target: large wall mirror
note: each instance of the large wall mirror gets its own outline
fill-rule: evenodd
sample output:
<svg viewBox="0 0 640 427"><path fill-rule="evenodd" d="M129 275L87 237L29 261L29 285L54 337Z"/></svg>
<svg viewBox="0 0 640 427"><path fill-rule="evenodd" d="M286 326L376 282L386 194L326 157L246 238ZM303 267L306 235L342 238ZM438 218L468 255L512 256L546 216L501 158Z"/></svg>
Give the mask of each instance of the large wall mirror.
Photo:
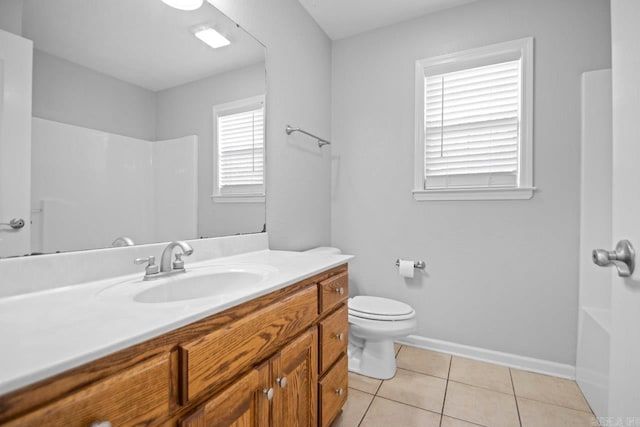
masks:
<svg viewBox="0 0 640 427"><path fill-rule="evenodd" d="M30 167L30 182L24 190L30 193L30 214L23 229L14 230L8 225L0 225L0 257L92 249L133 243L137 244L261 232L265 227L264 153L265 149L265 47L206 1L193 11L178 10L159 0L5 0L0 3L0 37L20 36L33 41L30 158L23 166ZM0 109L15 101L11 97L10 80L1 78L11 59L0 50ZM0 224L12 218L10 200L0 191ZM10 244L19 234L28 240L28 247ZM14 141L0 139L0 151Z"/></svg>

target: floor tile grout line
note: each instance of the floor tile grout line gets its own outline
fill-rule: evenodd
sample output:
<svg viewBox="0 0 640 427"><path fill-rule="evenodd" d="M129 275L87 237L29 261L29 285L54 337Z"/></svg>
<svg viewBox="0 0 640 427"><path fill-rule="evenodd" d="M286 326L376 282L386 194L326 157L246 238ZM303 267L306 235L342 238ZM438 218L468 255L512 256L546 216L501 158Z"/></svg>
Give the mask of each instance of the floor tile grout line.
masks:
<svg viewBox="0 0 640 427"><path fill-rule="evenodd" d="M375 398L378 398L403 405L413 408L428 412L434 414L438 415L442 415L435 411L427 409L417 406L404 402L392 399L392 398L381 396L375 396Z"/></svg>
<svg viewBox="0 0 640 427"><path fill-rule="evenodd" d="M500 391L476 385L464 383L459 381L453 380L447 380L449 381L458 384L466 386L471 387L485 391L487 391L502 394L500 395L510 396L516 398L515 394L509 393L507 393ZM532 400L534 399L529 399Z"/></svg>
<svg viewBox="0 0 640 427"><path fill-rule="evenodd" d="M508 393L504 391L496 390L495 388L491 388L467 382L462 382L461 380L457 379L455 380L447 380L450 381L455 382L455 383L469 386L485 390L513 396L515 397L515 392L513 393ZM513 389L513 385L512 383L512 387Z"/></svg>
<svg viewBox="0 0 640 427"><path fill-rule="evenodd" d="M439 427L443 427L442 426L444 415L444 409L446 401L446 397L448 388L449 380L453 358L453 356L450 356L449 361L449 366L447 374L447 380L446 378L445 388L442 405L441 412Z"/></svg>
<svg viewBox="0 0 640 427"><path fill-rule="evenodd" d="M522 427L522 421L519 408L518 400L516 394L515 387L513 379L512 372L511 368L509 368L509 373L511 381L512 388L513 390L513 394L516 406L520 427Z"/></svg>
<svg viewBox="0 0 640 427"><path fill-rule="evenodd" d="M364 412L357 425L357 427L360 427L372 405L376 397L377 396L373 395L371 400L369 404Z"/></svg>
<svg viewBox="0 0 640 427"><path fill-rule="evenodd" d="M436 378L438 378L446 380L448 379L448 375L447 373L447 377L444 377L436 375L430 374L423 372L410 369L409 369L405 367L399 367L396 369L404 370L413 373L415 373Z"/></svg>
<svg viewBox="0 0 640 427"><path fill-rule="evenodd" d="M516 402L518 397L527 400L534 402L539 403L550 405L558 408L565 409L582 413L591 414L595 416L595 414L591 411L587 411L566 406L561 405L554 403L528 397L525 396L515 395L516 399Z"/></svg>
<svg viewBox="0 0 640 427"><path fill-rule="evenodd" d="M462 421L465 423L470 424L474 426L483 427L490 427L483 424L480 424L476 422L474 422L457 417L449 415L445 415L449 418L456 419L454 420ZM443 413L443 417L445 416Z"/></svg>

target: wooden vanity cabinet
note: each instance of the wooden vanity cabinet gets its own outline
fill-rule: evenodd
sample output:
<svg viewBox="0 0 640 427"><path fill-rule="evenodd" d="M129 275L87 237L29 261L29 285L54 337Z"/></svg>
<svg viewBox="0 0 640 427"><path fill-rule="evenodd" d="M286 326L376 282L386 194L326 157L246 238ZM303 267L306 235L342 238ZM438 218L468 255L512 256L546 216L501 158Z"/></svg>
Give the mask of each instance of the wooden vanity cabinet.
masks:
<svg viewBox="0 0 640 427"><path fill-rule="evenodd" d="M345 264L150 340L0 397L0 426L41 426L88 427L97 422L110 421L113 426L244 427L303 427L328 426L339 414L346 400L347 382L346 346L347 338L347 268Z"/></svg>

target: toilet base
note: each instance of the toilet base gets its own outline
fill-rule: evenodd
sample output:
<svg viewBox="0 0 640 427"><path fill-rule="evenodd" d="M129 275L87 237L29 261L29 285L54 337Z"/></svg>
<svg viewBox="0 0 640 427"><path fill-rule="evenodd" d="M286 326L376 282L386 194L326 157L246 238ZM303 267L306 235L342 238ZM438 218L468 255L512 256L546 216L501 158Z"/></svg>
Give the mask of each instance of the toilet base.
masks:
<svg viewBox="0 0 640 427"><path fill-rule="evenodd" d="M396 366L395 351L392 339L377 340L369 339L365 340L354 336L350 334L348 352L348 370L355 373L373 378L384 380L389 379L394 377L396 372Z"/></svg>

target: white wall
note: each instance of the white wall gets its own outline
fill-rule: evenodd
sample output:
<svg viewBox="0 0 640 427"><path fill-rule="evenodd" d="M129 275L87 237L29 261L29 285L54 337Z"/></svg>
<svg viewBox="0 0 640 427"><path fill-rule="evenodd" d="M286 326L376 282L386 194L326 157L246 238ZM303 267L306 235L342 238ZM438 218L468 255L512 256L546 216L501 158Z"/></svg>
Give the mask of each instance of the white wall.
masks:
<svg viewBox="0 0 640 427"><path fill-rule="evenodd" d="M33 116L41 118L136 138L151 140L155 139L155 92L133 85L41 51L34 50L33 82Z"/></svg>
<svg viewBox="0 0 640 427"><path fill-rule="evenodd" d="M333 173L332 244L357 256L350 268L355 292L391 297L413 304L418 314L418 335L426 337L575 365L578 288L578 269L580 133L580 76L583 71L610 67L610 33L608 1L596 0L520 0L484 0L333 43L332 102ZM535 37L534 182L538 190L530 201L417 202L412 198L414 134L414 65L416 60L529 36ZM426 274L410 281L399 278L393 262L400 257L426 260Z"/></svg>
<svg viewBox="0 0 640 427"><path fill-rule="evenodd" d="M157 113L156 117L158 138L174 138L186 135L197 135L200 142L198 149L198 230L199 236L209 237L261 231L265 220L265 203L215 203L210 197L213 193L213 106L220 104L265 94L265 63L255 65L214 76L162 91L157 93Z"/></svg>
<svg viewBox="0 0 640 427"><path fill-rule="evenodd" d="M22 15L23 13L22 0L0 0L0 22L0 29L13 33L17 35L22 35Z"/></svg>
<svg viewBox="0 0 640 427"><path fill-rule="evenodd" d="M297 0L208 0L267 46L267 117L266 121L267 149L266 153L267 223L271 247L277 249L301 249L330 243L330 146L319 150L315 141L299 134L287 137L284 130L287 124L301 127L327 139L330 132L330 113L331 45L328 38L311 18Z"/></svg>
<svg viewBox="0 0 640 427"><path fill-rule="evenodd" d="M117 236L128 236L138 244L196 238L196 160L197 138L185 137L176 140L152 142L42 119L34 118L32 137L32 172L31 203L32 209L41 211L33 215L32 252L46 252L65 251L109 247Z"/></svg>
<svg viewBox="0 0 640 427"><path fill-rule="evenodd" d="M152 210L155 228L152 242L172 241L198 238L198 201L197 197L199 172L198 167L198 155L199 137L191 135L179 137L174 139L160 140L150 143L152 148L151 167L153 174L153 193L150 195L154 201Z"/></svg>

